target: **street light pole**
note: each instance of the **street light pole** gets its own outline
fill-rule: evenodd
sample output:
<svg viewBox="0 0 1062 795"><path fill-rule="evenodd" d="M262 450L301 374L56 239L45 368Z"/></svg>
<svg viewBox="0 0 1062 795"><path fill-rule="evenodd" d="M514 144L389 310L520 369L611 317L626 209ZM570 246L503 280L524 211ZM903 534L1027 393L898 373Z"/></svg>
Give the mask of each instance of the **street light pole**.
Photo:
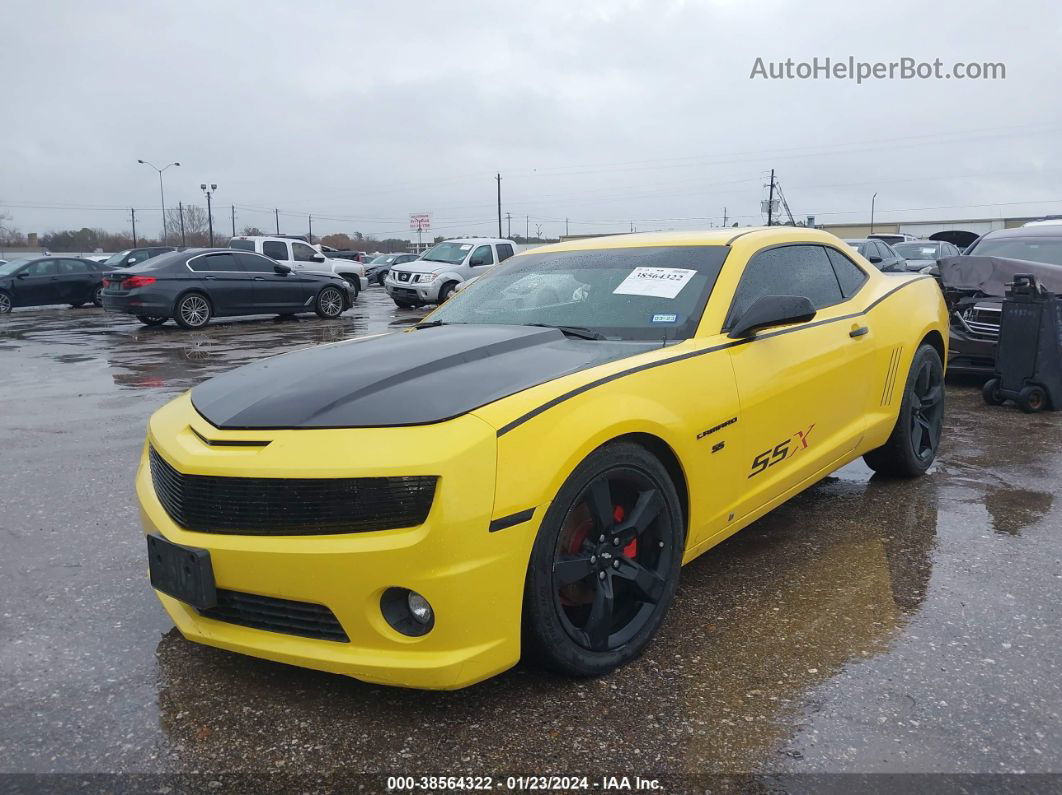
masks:
<svg viewBox="0 0 1062 795"><path fill-rule="evenodd" d="M173 162L160 169L156 166L148 161L142 159L138 159L138 163L148 165L158 172L160 187L160 201L163 229L163 245L168 244L168 235L164 195L163 179L162 173L170 167L175 166L180 166L180 162Z"/></svg>
<svg viewBox="0 0 1062 795"><path fill-rule="evenodd" d="M870 220L870 233L873 234L874 230L874 224L875 204L876 200L877 192L875 192L872 197L871 213Z"/></svg>
<svg viewBox="0 0 1062 795"><path fill-rule="evenodd" d="M209 240L209 244L211 248L214 247L214 238L212 224L212 209L211 200L212 194L217 188L217 184L212 183L208 186L205 182L201 184L201 189L206 196L208 205L208 218Z"/></svg>

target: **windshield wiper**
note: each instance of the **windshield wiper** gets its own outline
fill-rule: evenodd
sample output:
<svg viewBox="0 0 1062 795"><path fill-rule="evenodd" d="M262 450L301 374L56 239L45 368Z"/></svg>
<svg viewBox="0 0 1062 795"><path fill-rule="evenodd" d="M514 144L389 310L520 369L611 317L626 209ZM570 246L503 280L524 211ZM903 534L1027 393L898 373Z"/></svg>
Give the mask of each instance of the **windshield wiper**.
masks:
<svg viewBox="0 0 1062 795"><path fill-rule="evenodd" d="M412 326L413 329L421 329L438 327L449 324L445 321L437 320L421 322Z"/></svg>
<svg viewBox="0 0 1062 795"><path fill-rule="evenodd" d="M589 328L576 326L560 325L554 325L542 323L523 324L523 325L536 327L557 329L567 336L588 340L603 340L607 339L605 336Z"/></svg>

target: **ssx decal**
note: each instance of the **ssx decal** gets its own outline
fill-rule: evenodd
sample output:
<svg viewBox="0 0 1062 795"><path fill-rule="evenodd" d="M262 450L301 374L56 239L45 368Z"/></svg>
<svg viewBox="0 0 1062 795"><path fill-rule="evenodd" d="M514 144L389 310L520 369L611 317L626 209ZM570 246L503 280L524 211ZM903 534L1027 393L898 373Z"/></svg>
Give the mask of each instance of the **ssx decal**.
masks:
<svg viewBox="0 0 1062 795"><path fill-rule="evenodd" d="M756 456L752 463L751 471L747 478L752 478L778 463L791 458L809 446L808 438L815 426L813 423L805 430L798 431L776 445Z"/></svg>

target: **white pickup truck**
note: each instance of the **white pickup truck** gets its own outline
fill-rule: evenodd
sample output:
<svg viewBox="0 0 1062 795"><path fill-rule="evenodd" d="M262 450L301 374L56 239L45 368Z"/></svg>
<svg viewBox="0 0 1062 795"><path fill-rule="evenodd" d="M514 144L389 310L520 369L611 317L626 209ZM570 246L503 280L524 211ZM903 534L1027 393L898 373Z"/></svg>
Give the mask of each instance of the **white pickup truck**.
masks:
<svg viewBox="0 0 1062 795"><path fill-rule="evenodd" d="M333 273L346 279L351 285L355 299L360 291L368 287L363 264L352 260L326 257L319 249L299 239L273 236L237 236L230 239L228 247L232 249L251 251L262 254L295 270L305 270L314 272Z"/></svg>
<svg viewBox="0 0 1062 795"><path fill-rule="evenodd" d="M414 261L392 267L385 278L384 286L397 306L406 308L444 302L461 283L480 276L491 267L515 254L518 246L512 240L489 238L457 238L438 243Z"/></svg>

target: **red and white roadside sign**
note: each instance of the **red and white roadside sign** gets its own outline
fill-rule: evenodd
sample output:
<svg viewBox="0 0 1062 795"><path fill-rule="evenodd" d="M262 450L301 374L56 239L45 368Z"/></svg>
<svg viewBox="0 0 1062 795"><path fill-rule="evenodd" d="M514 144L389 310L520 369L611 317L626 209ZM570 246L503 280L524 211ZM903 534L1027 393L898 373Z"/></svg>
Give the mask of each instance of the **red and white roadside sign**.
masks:
<svg viewBox="0 0 1062 795"><path fill-rule="evenodd" d="M421 232L430 230L431 216L430 212L423 212L419 213L411 213L409 217L410 219L410 230Z"/></svg>

